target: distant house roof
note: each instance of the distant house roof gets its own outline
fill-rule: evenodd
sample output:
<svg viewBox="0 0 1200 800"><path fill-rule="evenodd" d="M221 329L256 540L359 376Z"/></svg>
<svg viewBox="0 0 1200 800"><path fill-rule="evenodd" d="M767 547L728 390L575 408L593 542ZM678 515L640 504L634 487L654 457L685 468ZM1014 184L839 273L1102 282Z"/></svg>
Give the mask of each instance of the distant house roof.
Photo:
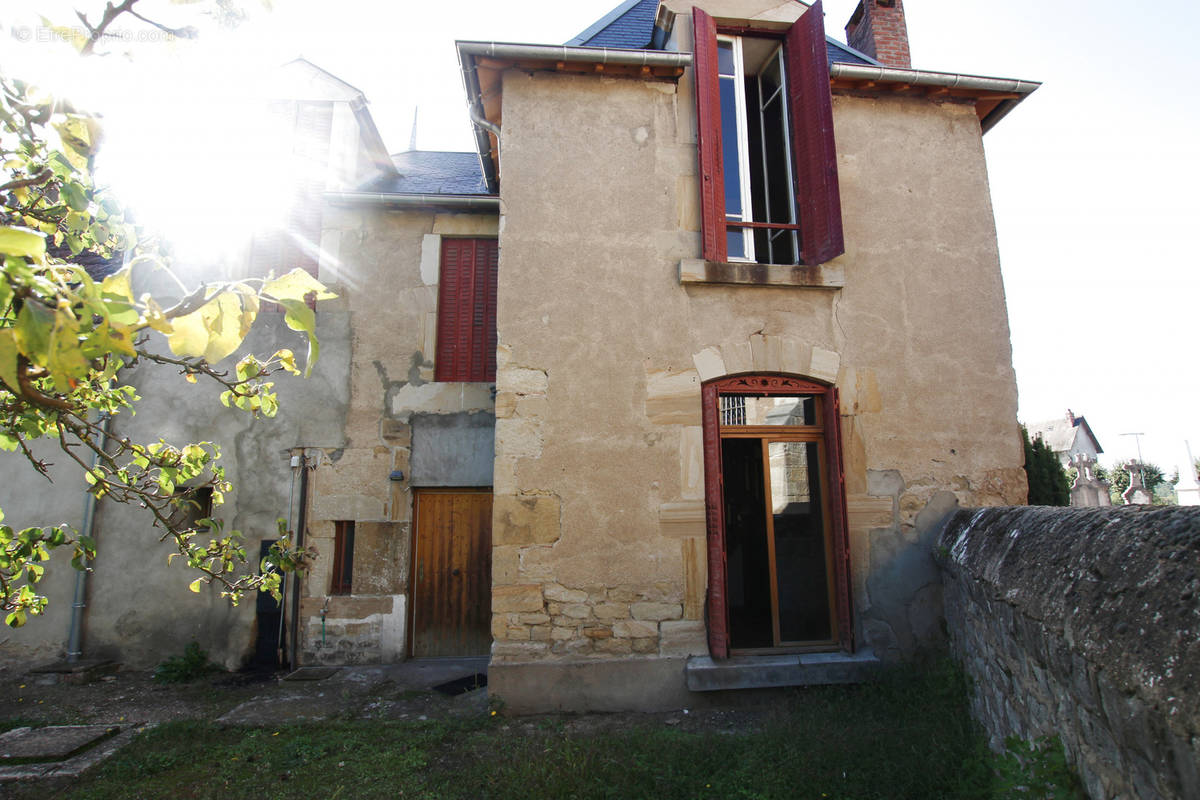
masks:
<svg viewBox="0 0 1200 800"><path fill-rule="evenodd" d="M1104 453L1100 444L1088 425L1084 417L1068 414L1068 416L1026 425L1031 440L1039 438L1055 453L1068 453L1075 447L1078 438L1081 433L1090 439L1097 453Z"/></svg>
<svg viewBox="0 0 1200 800"><path fill-rule="evenodd" d="M651 44L659 0L626 0L565 44L569 46L604 47L630 49L645 49ZM829 64L839 63L879 65L878 61L826 35L827 60Z"/></svg>
<svg viewBox="0 0 1200 800"><path fill-rule="evenodd" d="M360 187L359 191L393 194L407 194L484 195L488 194L481 168L478 153L472 152L426 151L414 150L393 154L391 158L398 174L382 176Z"/></svg>

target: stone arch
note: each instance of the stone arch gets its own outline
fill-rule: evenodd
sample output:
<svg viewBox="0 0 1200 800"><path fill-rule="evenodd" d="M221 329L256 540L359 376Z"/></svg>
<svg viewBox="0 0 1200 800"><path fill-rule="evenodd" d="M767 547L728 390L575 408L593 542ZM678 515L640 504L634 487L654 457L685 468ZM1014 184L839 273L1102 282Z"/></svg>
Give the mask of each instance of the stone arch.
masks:
<svg viewBox="0 0 1200 800"><path fill-rule="evenodd" d="M841 359L838 353L791 336L755 333L745 341L730 341L707 347L693 354L692 358L701 383L718 378L742 374L783 374L810 378L830 384L836 382L841 366Z"/></svg>

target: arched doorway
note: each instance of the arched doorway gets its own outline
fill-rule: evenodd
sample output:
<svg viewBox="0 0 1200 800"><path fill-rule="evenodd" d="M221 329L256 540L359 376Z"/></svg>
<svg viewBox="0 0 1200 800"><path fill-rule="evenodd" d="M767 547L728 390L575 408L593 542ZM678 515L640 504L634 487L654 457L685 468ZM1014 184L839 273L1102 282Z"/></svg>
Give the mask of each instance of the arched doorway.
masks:
<svg viewBox="0 0 1200 800"><path fill-rule="evenodd" d="M703 399L709 575L707 611L710 650L713 656L852 648L848 550L837 388L806 379L775 375L743 375L716 379L703 385Z"/></svg>

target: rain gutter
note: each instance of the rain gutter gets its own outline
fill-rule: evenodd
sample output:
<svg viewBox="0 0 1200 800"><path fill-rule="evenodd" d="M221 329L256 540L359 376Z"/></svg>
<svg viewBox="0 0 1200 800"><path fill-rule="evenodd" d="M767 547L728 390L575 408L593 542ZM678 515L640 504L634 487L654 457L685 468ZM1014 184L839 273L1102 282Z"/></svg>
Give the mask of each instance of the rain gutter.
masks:
<svg viewBox="0 0 1200 800"><path fill-rule="evenodd" d="M324 198L335 205L348 206L363 205L397 209L416 208L444 208L448 209L499 212L499 196L490 195L408 194L372 192L324 192Z"/></svg>
<svg viewBox="0 0 1200 800"><path fill-rule="evenodd" d="M1023 99L1041 86L1040 82L1032 81L905 69L883 66L835 63L830 66L831 79L858 80L940 88L977 91L1020 95L1016 98L1002 100L981 122L982 131L986 133Z"/></svg>

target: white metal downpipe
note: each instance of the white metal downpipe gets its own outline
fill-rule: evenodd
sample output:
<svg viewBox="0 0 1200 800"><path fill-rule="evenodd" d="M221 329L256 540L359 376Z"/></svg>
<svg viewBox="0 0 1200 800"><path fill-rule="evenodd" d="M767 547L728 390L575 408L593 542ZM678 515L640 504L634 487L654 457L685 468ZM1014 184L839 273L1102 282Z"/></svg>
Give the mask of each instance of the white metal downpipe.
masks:
<svg viewBox="0 0 1200 800"><path fill-rule="evenodd" d="M83 612L86 607L87 568L77 571L70 619L65 660L69 663L77 663L82 655L82 634ZM83 516L81 523L81 535L94 539L94 524L97 499L93 492L85 492ZM98 444L100 451L105 447L111 422L111 415L104 414L100 423L100 436ZM98 465L100 458L99 453L93 453L92 464L93 469Z"/></svg>

